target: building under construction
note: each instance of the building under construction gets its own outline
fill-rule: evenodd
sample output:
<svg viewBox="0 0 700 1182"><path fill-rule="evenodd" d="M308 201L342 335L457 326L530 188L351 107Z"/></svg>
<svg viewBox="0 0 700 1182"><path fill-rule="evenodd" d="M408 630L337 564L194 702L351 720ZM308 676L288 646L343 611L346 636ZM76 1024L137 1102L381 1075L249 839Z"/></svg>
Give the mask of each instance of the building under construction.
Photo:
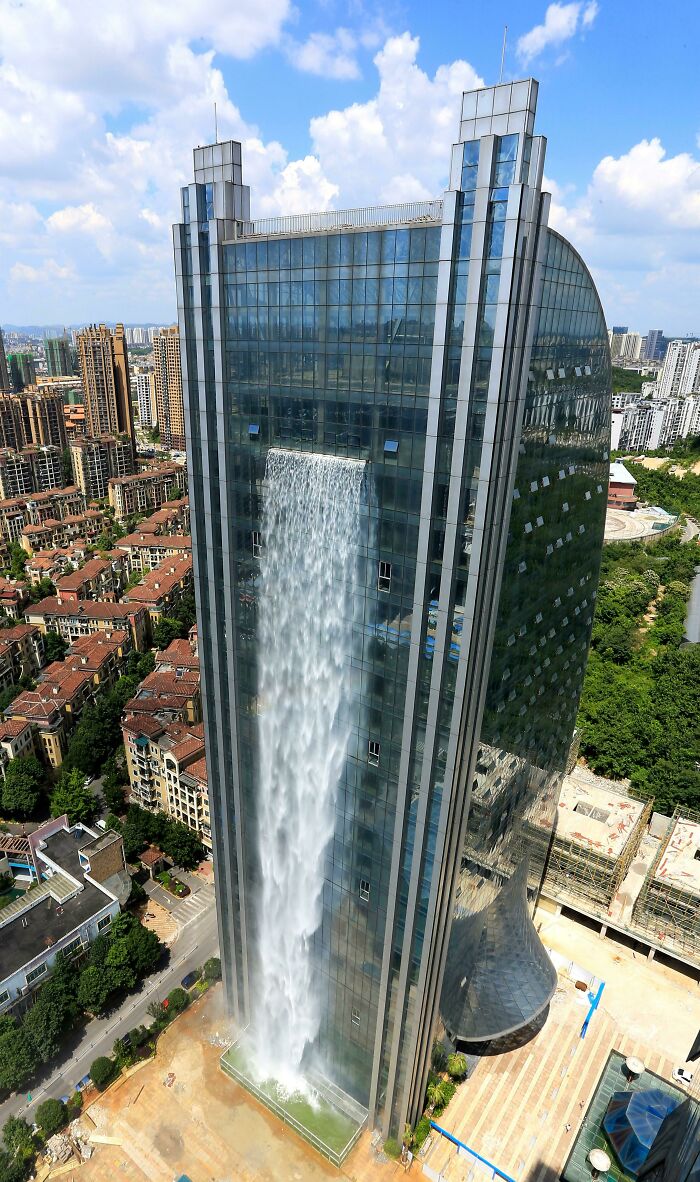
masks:
<svg viewBox="0 0 700 1182"><path fill-rule="evenodd" d="M529 827L532 857L535 866L546 859L546 870L543 893L559 902L593 905L591 909L597 912L607 912L634 862L651 816L652 801L644 803L631 798L613 782L594 775L585 767L577 766L563 779L554 835L534 824Z"/></svg>
<svg viewBox="0 0 700 1182"><path fill-rule="evenodd" d="M678 807L669 822L654 858L648 870L633 909L633 927L649 934L656 946L695 961L700 960L700 813Z"/></svg>

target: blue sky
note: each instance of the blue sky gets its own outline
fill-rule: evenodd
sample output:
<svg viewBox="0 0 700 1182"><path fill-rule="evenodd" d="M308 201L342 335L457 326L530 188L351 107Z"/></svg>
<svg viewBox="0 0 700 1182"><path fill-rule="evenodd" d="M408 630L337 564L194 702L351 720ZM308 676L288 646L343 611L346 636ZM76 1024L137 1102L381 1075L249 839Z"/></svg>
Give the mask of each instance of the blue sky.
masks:
<svg viewBox="0 0 700 1182"><path fill-rule="evenodd" d="M643 332L651 325L678 334L700 329L700 112L697 61L700 10L696 3L671 0L662 8L645 0L577 0L549 5L531 0L493 4L433 0L432 4L351 0L134 0L28 0L0 0L0 323L72 323L95 319L167 322L174 318L170 224L177 215L178 186L189 178L192 146L213 138L213 102L217 100L220 137L242 138L254 213L265 215L438 195L445 183L450 144L456 133L461 89L498 79L503 27L509 24L505 78L534 74L541 82L537 129L548 138L546 179L553 196L551 221L582 251L599 284L609 323L628 323Z"/></svg>

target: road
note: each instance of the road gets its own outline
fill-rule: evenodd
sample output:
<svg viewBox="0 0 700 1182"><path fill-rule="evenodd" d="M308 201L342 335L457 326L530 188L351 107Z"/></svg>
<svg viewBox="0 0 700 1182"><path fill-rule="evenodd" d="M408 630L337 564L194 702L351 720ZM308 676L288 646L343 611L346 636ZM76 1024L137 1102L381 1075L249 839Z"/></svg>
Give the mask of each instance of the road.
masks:
<svg viewBox="0 0 700 1182"><path fill-rule="evenodd" d="M31 1121L36 1104L48 1098L59 1098L72 1092L76 1083L87 1074L94 1059L103 1054L110 1054L115 1040L136 1026L151 1020L147 1012L149 1004L155 1000L162 1001L188 972L199 967L210 957L218 954L218 937L215 908L213 904L186 924L170 948L170 961L167 967L144 981L138 993L129 995L119 1009L106 1017L94 1019L87 1024L72 1047L67 1047L62 1064L52 1069L47 1067L48 1077L37 1082L31 1090L31 1102L27 1102L26 1094L16 1094L0 1105L0 1128L11 1115L20 1115Z"/></svg>

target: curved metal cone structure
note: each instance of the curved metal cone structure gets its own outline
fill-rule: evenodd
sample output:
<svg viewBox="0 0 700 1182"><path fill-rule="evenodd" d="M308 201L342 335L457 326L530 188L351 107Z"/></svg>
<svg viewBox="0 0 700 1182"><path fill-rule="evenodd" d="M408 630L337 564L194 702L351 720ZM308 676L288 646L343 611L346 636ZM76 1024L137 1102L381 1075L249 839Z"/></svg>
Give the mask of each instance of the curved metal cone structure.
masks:
<svg viewBox="0 0 700 1182"><path fill-rule="evenodd" d="M443 1023L453 1039L465 1041L484 1041L510 1033L530 1023L547 1006L555 991L557 982L556 971L540 941L530 915L527 894L527 857L487 908L471 916L456 917L453 922L440 1007Z"/></svg>

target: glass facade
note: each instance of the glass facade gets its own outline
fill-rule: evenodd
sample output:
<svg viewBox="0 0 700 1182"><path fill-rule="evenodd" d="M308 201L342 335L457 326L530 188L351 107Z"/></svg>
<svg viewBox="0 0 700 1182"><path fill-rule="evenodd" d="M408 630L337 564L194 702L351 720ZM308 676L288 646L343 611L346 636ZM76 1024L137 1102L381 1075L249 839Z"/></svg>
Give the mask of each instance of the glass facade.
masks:
<svg viewBox="0 0 700 1182"><path fill-rule="evenodd" d="M528 825L553 825L556 795L571 737L590 633L604 523L610 398L609 354L603 314L590 277L574 249L546 228L547 198L541 192L544 142L533 135L537 85L531 80L467 94L440 219L436 203L275 220L274 224L250 222L238 144L219 144L195 151L195 183L183 190L183 221L174 230L210 794L225 986L233 1014L245 1026L256 979L256 907L261 875L255 845L260 712L258 607L265 465L271 446L366 460L367 478L352 619L352 697L344 705L351 737L337 794L335 832L325 856L321 922L309 948L322 999L317 1051L331 1080L370 1110L370 1121L394 1133L418 1115L434 1036L463 1040L487 1038L530 1020L551 995L551 969L532 926L527 892L542 870L528 862Z"/></svg>

